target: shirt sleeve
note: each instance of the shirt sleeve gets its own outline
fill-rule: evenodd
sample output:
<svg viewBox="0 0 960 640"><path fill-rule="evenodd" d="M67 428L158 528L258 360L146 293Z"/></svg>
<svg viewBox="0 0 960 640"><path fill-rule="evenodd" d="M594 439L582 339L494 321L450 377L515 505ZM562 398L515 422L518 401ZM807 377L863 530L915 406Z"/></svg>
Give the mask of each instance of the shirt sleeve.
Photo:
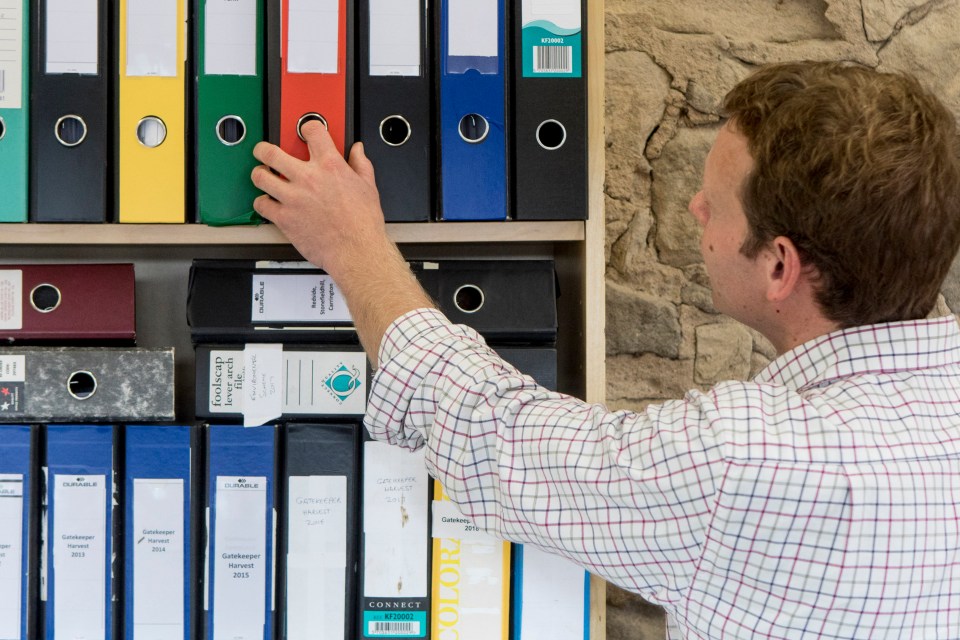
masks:
<svg viewBox="0 0 960 640"><path fill-rule="evenodd" d="M543 388L497 356L471 328L452 324L436 309L417 309L394 321L381 342L365 423L373 438L413 449L425 446L427 466L459 508L481 528L510 541L533 544L564 555L596 574L661 604L677 601L691 581L709 521L722 463L706 415L709 395L693 392L683 400L650 407L641 413L615 412Z"/></svg>

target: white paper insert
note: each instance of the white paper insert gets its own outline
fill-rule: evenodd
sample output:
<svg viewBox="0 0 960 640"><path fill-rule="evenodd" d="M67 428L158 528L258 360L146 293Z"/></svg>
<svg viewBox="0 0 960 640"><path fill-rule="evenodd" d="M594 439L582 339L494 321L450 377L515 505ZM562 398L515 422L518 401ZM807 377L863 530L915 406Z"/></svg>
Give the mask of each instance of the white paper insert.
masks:
<svg viewBox="0 0 960 640"><path fill-rule="evenodd" d="M498 0L449 0L448 27L448 56L498 57Z"/></svg>
<svg viewBox="0 0 960 640"><path fill-rule="evenodd" d="M534 21L541 20L549 21L558 27L566 29L581 29L581 0L523 0L522 9L522 24L526 25Z"/></svg>
<svg viewBox="0 0 960 640"><path fill-rule="evenodd" d="M265 614L267 568L266 557L266 491L267 481L265 477L251 477L217 476L214 568L213 575L214 640L262 640Z"/></svg>
<svg viewBox="0 0 960 640"><path fill-rule="evenodd" d="M347 478L343 476L290 476L289 481L288 506L287 595L286 611L288 640L314 640L318 629L328 630L331 636L342 636L345 622L347 530Z"/></svg>
<svg viewBox="0 0 960 640"><path fill-rule="evenodd" d="M544 552L530 545L523 545L522 613L520 624L520 636L526 640L584 640L585 595L585 571L565 558Z"/></svg>
<svg viewBox="0 0 960 640"><path fill-rule="evenodd" d="M45 73L50 74L72 73L90 75L98 75L98 0L48 0L46 15L46 58Z"/></svg>
<svg viewBox="0 0 960 640"><path fill-rule="evenodd" d="M251 300L251 318L252 322L316 322L321 323L351 322L352 319L343 296L332 278L325 274L305 274L293 272L288 274L256 274L252 275Z"/></svg>
<svg viewBox="0 0 960 640"><path fill-rule="evenodd" d="M53 508L54 508L52 541L53 569L54 635L58 638L83 638L87 640L101 640L105 639L106 549L106 513L107 479L105 475L76 475L54 474Z"/></svg>
<svg viewBox="0 0 960 640"><path fill-rule="evenodd" d="M463 515L455 504L449 500L433 500L432 538L450 538L491 542L497 541L496 539L478 528L468 516Z"/></svg>
<svg viewBox="0 0 960 640"><path fill-rule="evenodd" d="M289 14L287 71L291 73L337 73L339 69L339 0L289 0L288 9Z"/></svg>
<svg viewBox="0 0 960 640"><path fill-rule="evenodd" d="M184 633L183 603L184 599L184 483L182 479L154 479L134 478L133 483L133 506L134 548L126 551L133 554L133 612L134 640L145 638L152 640L182 640Z"/></svg>
<svg viewBox="0 0 960 640"><path fill-rule="evenodd" d="M0 330L21 330L23 326L23 275L21 270L0 270ZM5 106L0 103L0 107Z"/></svg>
<svg viewBox="0 0 960 640"><path fill-rule="evenodd" d="M0 108L20 109L23 104L23 79L22 74L23 54L23 33L25 17L21 0L0 0ZM0 327L2 327L2 317L0 317Z"/></svg>
<svg viewBox="0 0 960 640"><path fill-rule="evenodd" d="M177 74L177 39L179 24L177 18L177 5L180 0L126 0L126 23L126 76L175 77Z"/></svg>
<svg viewBox="0 0 960 640"><path fill-rule="evenodd" d="M256 76L257 59L256 34L257 25L256 0L205 0L204 31L204 73L208 75L227 75Z"/></svg>
<svg viewBox="0 0 960 640"><path fill-rule="evenodd" d="M421 39L420 6L422 0L370 0L369 58L370 62L370 76L421 76Z"/></svg>
<svg viewBox="0 0 960 640"><path fill-rule="evenodd" d="M428 560L427 556L428 484L429 480L424 463L423 450L413 452L381 442L368 441L364 443L363 505L364 551L363 581L365 597L423 598L427 596Z"/></svg>
<svg viewBox="0 0 960 640"><path fill-rule="evenodd" d="M0 474L0 638L20 638L21 629L23 524L23 474Z"/></svg>
<svg viewBox="0 0 960 640"><path fill-rule="evenodd" d="M283 356L282 345L276 344L246 345L243 354L246 383L242 398L244 422L244 426L258 426L277 418L283 413L282 398L284 385L283 378Z"/></svg>

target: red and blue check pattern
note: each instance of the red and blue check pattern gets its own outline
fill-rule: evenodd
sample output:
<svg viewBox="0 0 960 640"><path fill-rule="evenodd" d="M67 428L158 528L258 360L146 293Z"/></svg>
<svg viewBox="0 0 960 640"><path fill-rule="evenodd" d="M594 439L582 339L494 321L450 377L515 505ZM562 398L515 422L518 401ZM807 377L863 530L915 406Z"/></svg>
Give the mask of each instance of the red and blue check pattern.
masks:
<svg viewBox="0 0 960 640"><path fill-rule="evenodd" d="M451 325L438 311L425 309L409 313L393 324L382 341L366 422L374 437L414 449L427 443L426 463L464 513L487 530L509 540L531 543L567 556L590 571L667 608L674 636L712 640L730 638L960 638L960 330L952 317L861 327L819 337L778 358L752 382L727 382L639 412L613 412L541 388L498 358L470 328Z"/></svg>

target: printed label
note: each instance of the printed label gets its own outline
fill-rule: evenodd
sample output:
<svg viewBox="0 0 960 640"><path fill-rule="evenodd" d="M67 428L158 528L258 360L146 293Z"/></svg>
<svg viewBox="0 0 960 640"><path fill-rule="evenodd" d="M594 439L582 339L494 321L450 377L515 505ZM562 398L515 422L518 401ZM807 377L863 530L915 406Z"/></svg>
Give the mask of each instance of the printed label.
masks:
<svg viewBox="0 0 960 640"><path fill-rule="evenodd" d="M46 9L46 62L45 73L50 74L72 73L90 75L98 75L98 0L47 0Z"/></svg>
<svg viewBox="0 0 960 640"><path fill-rule="evenodd" d="M22 270L0 270L0 330L23 330L23 295ZM0 108L6 105L0 104Z"/></svg>
<svg viewBox="0 0 960 640"><path fill-rule="evenodd" d="M133 550L133 615L134 635L149 634L150 638L158 640L182 640L184 633L184 540L183 533L184 511L184 479L156 479L134 478L133 483L133 525L134 529Z"/></svg>
<svg viewBox="0 0 960 640"><path fill-rule="evenodd" d="M432 523L432 538L454 538L462 540L495 541L495 538L484 532L474 524L470 518L462 514L454 503L448 500L434 500L432 506L433 518Z"/></svg>
<svg viewBox="0 0 960 640"><path fill-rule="evenodd" d="M23 506L23 474L0 474L0 638L20 638L22 592Z"/></svg>
<svg viewBox="0 0 960 640"><path fill-rule="evenodd" d="M23 33L25 18L22 0L0 0L0 108L20 109L23 105ZM2 327L2 311L0 311L0 327ZM0 279L4 272L0 271Z"/></svg>
<svg viewBox="0 0 960 640"><path fill-rule="evenodd" d="M251 310L251 321L256 322L315 322L324 323L353 322L339 289L328 274L307 274L291 273L282 274L254 275L252 281Z"/></svg>
<svg viewBox="0 0 960 640"><path fill-rule="evenodd" d="M522 0L522 47L523 77L582 77L582 0Z"/></svg>

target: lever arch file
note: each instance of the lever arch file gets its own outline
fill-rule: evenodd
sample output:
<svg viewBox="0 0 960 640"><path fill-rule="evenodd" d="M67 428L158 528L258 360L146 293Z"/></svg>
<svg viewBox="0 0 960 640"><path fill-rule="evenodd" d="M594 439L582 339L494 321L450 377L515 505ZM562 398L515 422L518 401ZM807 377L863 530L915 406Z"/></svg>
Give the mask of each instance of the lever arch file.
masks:
<svg viewBox="0 0 960 640"><path fill-rule="evenodd" d="M38 558L39 536L39 503L37 493L40 464L38 446L37 428L25 425L2 425L0 429L0 542L3 552L0 562L0 591L5 595L0 601L0 637L18 640L30 640L36 636L37 614L36 590L39 572Z"/></svg>
<svg viewBox="0 0 960 640"><path fill-rule="evenodd" d="M8 0L4 5L3 25L4 29L0 42L3 52L0 56L0 167L5 167L0 176L0 222L23 222L27 220L28 212L29 85L30 33L29 14L30 0Z"/></svg>

